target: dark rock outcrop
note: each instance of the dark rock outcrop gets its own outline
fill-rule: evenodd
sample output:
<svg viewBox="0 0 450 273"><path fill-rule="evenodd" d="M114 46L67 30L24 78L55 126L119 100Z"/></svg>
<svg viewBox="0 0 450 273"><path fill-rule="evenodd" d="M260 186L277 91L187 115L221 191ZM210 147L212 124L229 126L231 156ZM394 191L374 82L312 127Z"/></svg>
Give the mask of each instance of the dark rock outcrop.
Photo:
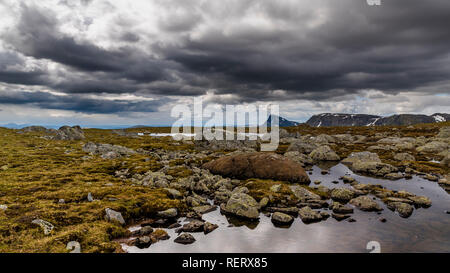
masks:
<svg viewBox="0 0 450 273"><path fill-rule="evenodd" d="M293 161L281 155L270 153L243 153L234 155L222 157L204 164L202 167L208 169L211 173L239 179L245 179L254 178L280 180L296 183L309 183L310 179L300 164Z"/></svg>

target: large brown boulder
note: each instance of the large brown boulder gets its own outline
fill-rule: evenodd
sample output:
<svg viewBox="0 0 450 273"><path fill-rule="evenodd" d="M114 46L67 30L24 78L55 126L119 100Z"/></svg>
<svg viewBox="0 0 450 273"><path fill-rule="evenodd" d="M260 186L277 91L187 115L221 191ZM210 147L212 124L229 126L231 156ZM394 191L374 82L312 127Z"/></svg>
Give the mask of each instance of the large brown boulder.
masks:
<svg viewBox="0 0 450 273"><path fill-rule="evenodd" d="M273 153L243 153L229 156L225 156L204 164L202 167L208 169L211 173L233 178L242 179L254 178L280 180L296 183L304 183L308 184L310 180L301 165L281 155Z"/></svg>

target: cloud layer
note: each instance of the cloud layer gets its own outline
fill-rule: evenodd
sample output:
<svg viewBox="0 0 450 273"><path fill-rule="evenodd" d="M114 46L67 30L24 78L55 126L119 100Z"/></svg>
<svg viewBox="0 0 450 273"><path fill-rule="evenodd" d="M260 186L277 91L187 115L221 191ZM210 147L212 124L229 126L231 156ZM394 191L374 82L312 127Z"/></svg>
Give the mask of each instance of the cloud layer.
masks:
<svg viewBox="0 0 450 273"><path fill-rule="evenodd" d="M323 112L338 111L337 105L347 102L356 111L383 114L389 111L372 102L384 100L396 104L399 98L410 103L396 108L416 112L426 112L429 101L440 101L444 108L450 106L448 98L450 83L450 32L449 26L450 2L446 0L423 1L419 0L382 1L382 6L368 6L365 0L298 0L294 1L244 0L209 1L190 0L118 1L58 1L54 0L21 2L8 0L0 2L0 12L4 17L0 18L0 105L9 105L70 111L74 113L109 114L160 112L172 103L196 96L206 96L211 103L252 103L279 102L290 117L299 118L303 112L313 114L316 108ZM300 105L316 105L310 109L299 109Z"/></svg>

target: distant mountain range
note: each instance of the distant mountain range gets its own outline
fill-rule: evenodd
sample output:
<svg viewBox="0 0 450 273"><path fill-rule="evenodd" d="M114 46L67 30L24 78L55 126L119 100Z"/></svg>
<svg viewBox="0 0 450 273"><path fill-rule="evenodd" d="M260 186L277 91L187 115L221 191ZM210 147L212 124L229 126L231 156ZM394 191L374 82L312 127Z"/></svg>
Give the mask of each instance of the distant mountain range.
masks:
<svg viewBox="0 0 450 273"><path fill-rule="evenodd" d="M442 113L436 113L430 116L417 114L401 114L388 116L384 117L375 115L359 114L351 114L329 113L323 113L311 117L306 123L307 124L314 127L331 126L370 126L389 125L393 126L412 125L422 123L433 123L446 121L450 121L450 114Z"/></svg>
<svg viewBox="0 0 450 273"><path fill-rule="evenodd" d="M279 127L287 127L296 126L300 125L300 123L293 121L288 120L280 116L278 117L279 121ZM270 128L272 117L274 115L270 115L267 120L266 123Z"/></svg>

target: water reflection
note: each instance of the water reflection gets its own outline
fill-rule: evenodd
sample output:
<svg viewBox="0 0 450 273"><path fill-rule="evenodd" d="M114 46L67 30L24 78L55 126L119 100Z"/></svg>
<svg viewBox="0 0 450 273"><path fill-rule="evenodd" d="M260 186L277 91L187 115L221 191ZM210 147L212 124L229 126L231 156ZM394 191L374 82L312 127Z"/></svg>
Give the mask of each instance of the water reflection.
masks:
<svg viewBox="0 0 450 273"><path fill-rule="evenodd" d="M405 219L392 212L378 198L377 201L384 209L380 215L375 212L362 212L356 208L351 217L357 221L352 223L345 221L338 222L332 218L318 223L304 224L298 217L289 228L274 226L269 217L261 214L259 222L243 222L231 217L226 217L217 210L204 215L205 220L219 225L218 229L207 235L200 233L192 233L197 241L190 245L182 245L172 242L176 237L174 230L167 230L171 238L166 241L161 241L145 249L139 249L135 247L123 247L130 252L287 252L368 252L365 247L369 241L380 241L382 252L450 252L450 215L446 214L444 210L450 210L450 196L437 183L428 181L417 177L408 180L404 179L393 181L359 176L354 174L345 166L341 164L330 166L330 175L321 175L321 168L314 166L310 176L312 181L320 180L322 185L332 188L339 187L351 187L341 181L337 184L333 184L341 175L350 174L361 183L380 184L391 190L405 190L415 194L429 197L433 203L432 207L415 209L411 217ZM384 217L387 221L383 223L378 219Z"/></svg>

